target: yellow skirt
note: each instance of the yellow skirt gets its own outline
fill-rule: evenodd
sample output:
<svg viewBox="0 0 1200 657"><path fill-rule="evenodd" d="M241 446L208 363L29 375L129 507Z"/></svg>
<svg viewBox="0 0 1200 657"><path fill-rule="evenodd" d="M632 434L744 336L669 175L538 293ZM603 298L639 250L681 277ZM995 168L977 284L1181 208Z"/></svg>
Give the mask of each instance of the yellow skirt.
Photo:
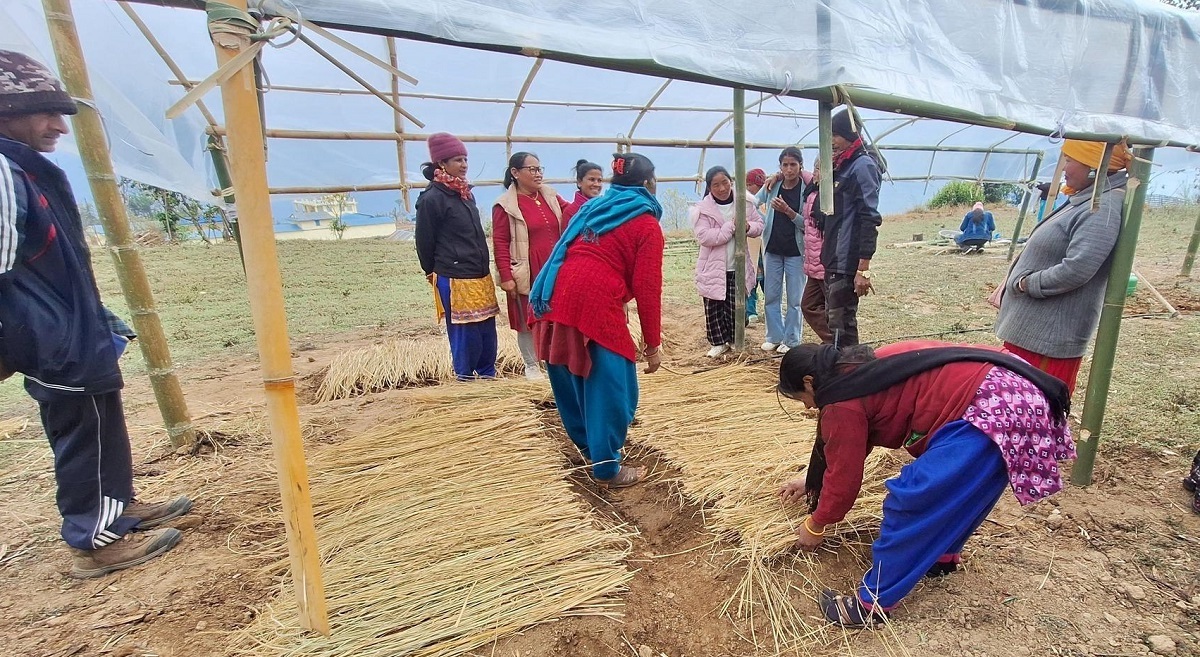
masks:
<svg viewBox="0 0 1200 657"><path fill-rule="evenodd" d="M493 278L490 274L484 277L476 279L449 279L450 286L450 323L455 324L466 324L480 322L498 315L499 311ZM443 306L439 292L435 275L433 291L438 321L443 321L447 311Z"/></svg>

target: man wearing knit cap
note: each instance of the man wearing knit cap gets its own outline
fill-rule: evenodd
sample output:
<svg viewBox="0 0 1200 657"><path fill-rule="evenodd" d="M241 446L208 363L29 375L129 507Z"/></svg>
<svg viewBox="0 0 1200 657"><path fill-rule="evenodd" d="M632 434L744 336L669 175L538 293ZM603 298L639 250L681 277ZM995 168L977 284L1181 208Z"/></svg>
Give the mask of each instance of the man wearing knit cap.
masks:
<svg viewBox="0 0 1200 657"><path fill-rule="evenodd" d="M814 209L813 214L823 228L823 241L821 259L825 271L827 324L838 347L859 344L857 317L859 298L873 290L870 261L874 254L882 218L877 208L881 177L878 164L866 150L857 128L852 122L848 109L844 109L832 118L834 206L833 214L825 215Z"/></svg>
<svg viewBox="0 0 1200 657"><path fill-rule="evenodd" d="M38 402L43 426L54 453L58 508L63 518L61 532L73 555L72 576L95 577L142 563L170 550L182 537L177 529L156 527L190 510L192 503L185 497L157 505L134 500L130 444L124 420L120 391L123 385L118 360L130 339L110 326L111 315L101 303L77 207L65 173L41 154L55 151L58 139L70 131L63 116L77 113L76 105L50 70L24 54L0 50L0 380L18 372L25 375L25 389Z"/></svg>

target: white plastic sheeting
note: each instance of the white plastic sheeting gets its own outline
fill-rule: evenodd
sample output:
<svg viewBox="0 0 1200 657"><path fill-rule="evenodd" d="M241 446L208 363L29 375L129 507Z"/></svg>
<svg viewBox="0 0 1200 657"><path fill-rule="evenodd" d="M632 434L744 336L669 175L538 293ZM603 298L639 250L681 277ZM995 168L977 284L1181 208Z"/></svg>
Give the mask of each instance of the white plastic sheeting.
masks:
<svg viewBox="0 0 1200 657"><path fill-rule="evenodd" d="M932 89L924 99L944 103L957 94L973 98L958 105L987 114L1010 112L993 103L1007 86L1032 97L1063 96L1049 78L1020 85L1008 79L987 94L975 94L986 78L984 62L1022 61L1016 80L1054 74L1086 54L1105 54L1078 40L1049 41L1038 60L1022 49L1037 37L1027 23L1067 30L1113 25L1094 4L1066 25L1064 14L985 0L944 15L935 11L941 3L877 3L868 22L859 3L835 2L829 15L834 79L815 73L820 49L814 39L813 3L790 3L784 9L760 8L753 21L738 17L712 2L619 3L585 12L577 2L465 2L454 0L429 3L342 1L295 3L304 19L382 28L492 46L526 45L625 60L647 70L671 69L767 88L791 83L793 90L835 82L863 82L869 72L875 89L894 91L886 81L921 80ZM208 190L216 186L203 147L203 120L194 108L177 121L164 119L165 108L184 93L167 68L112 0L74 0L73 4L97 96L109 127L118 173L210 201ZM619 138L628 136L639 111L662 86L663 78L547 60L534 80L513 127L513 149L538 152L551 177L566 177L577 158L606 163ZM531 57L398 39L400 67L421 81L401 92L488 99L468 102L404 96L401 104L428 125L423 131L408 123L407 131L504 136L516 96L535 60ZM279 129L392 133L393 111L299 42L283 49L265 49L263 63L271 89L265 96L267 125ZM399 181L395 143L388 141L270 139L268 173L271 187L366 185ZM633 138L731 141L730 89L694 82L672 81L639 123ZM1046 138L1000 130L865 111L868 128L881 144L915 144L1047 150L1042 176L1052 169L1057 148ZM1018 179L1032 176L1033 156L1015 154L886 152L892 177ZM203 12L134 5L190 79L202 79L216 68ZM749 92L748 141L772 143L816 142L815 101ZM53 64L39 0L6 0L0 4L0 46L27 50ZM706 165L732 165L732 149L699 149L637 147L655 160L662 177L694 176ZM1104 115L1033 106L1011 100L1010 118L1032 122L1040 111L1068 129L1114 130ZM470 143L472 179L498 179L506 168L504 143ZM985 49L977 33L950 29L952 15L963 25L984 25L988 16L1024 27L1020 44L999 38ZM907 210L938 186L920 182L889 185L882 196L885 211ZM379 89L389 90L390 78L382 69L317 36L311 36ZM911 23L895 23L899 4L912 7L913 17L938 14L939 34L957 37L938 46ZM382 213L394 208L398 191L357 195L364 212ZM1171 83L1153 88L1195 87L1196 66L1179 66L1157 75ZM384 60L388 57L383 37L342 32L344 37ZM417 165L427 157L423 142L407 144L407 182L421 182ZM1164 148L1155 159L1176 168L1196 167L1199 156ZM601 144L527 144L521 136L605 138ZM1070 85L1069 99L1095 98L1103 87L1082 72L1088 83ZM778 152L761 149L750 153L749 166L770 169ZM1149 87L1137 76L1124 94L1128 106ZM207 107L221 120L219 91L206 96ZM1193 107L1200 99L1182 98L1154 109ZM1176 32L1186 48L1195 46L1185 20ZM288 91L293 85L342 91L320 94ZM286 197L275 203L276 217L287 217L291 205ZM1163 135L1186 140L1185 133L1154 123ZM770 36L781 25L795 25L793 37ZM1113 120L1143 122L1141 115L1110 115ZM1180 185L1163 175L1164 194ZM1146 42L1142 50L1173 53ZM1111 7L1132 10L1132 3L1115 3ZM494 189L479 194L486 206ZM1059 62L1055 67L1042 66L1045 57ZM851 44L836 35L857 34ZM1171 17L1152 7L1148 15Z"/></svg>
<svg viewBox="0 0 1200 657"><path fill-rule="evenodd" d="M824 0L737 4L707 0L620 0L593 6L570 0L295 0L291 3L305 18L367 30L389 30L462 43L537 50L635 65L647 63L683 74L759 89L812 89L839 84L857 85L890 94L1040 126L1200 143L1200 16L1171 8L1153 0Z"/></svg>

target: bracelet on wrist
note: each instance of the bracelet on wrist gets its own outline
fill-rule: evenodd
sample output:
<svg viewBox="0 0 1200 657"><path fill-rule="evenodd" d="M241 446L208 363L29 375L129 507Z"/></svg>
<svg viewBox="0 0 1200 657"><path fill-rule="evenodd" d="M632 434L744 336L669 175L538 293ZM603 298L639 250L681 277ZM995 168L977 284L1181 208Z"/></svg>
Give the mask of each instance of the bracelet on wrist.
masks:
<svg viewBox="0 0 1200 657"><path fill-rule="evenodd" d="M657 354L661 352L661 345L650 349L643 350L643 356L649 357Z"/></svg>
<svg viewBox="0 0 1200 657"><path fill-rule="evenodd" d="M825 534L825 530L823 529L819 532L813 529L811 522L812 515L808 515L804 520L803 523L805 530L809 532L813 536L823 537Z"/></svg>

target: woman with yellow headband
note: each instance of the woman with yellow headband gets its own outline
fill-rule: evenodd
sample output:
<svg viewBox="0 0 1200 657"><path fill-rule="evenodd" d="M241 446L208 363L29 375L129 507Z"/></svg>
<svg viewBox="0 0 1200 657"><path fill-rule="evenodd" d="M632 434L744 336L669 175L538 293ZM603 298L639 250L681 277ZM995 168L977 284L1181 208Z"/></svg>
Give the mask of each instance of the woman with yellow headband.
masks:
<svg viewBox="0 0 1200 657"><path fill-rule="evenodd" d="M1119 235L1130 153L1124 144L1115 145L1106 173L1099 175L1105 144L1067 139L1062 145L1064 185L1062 190L1070 199L1035 228L1022 253L1011 268L1002 289L995 331L1007 350L1063 381L1073 394L1081 361L1098 323L1113 250ZM1091 211L1094 185L1103 185L1098 211Z"/></svg>

